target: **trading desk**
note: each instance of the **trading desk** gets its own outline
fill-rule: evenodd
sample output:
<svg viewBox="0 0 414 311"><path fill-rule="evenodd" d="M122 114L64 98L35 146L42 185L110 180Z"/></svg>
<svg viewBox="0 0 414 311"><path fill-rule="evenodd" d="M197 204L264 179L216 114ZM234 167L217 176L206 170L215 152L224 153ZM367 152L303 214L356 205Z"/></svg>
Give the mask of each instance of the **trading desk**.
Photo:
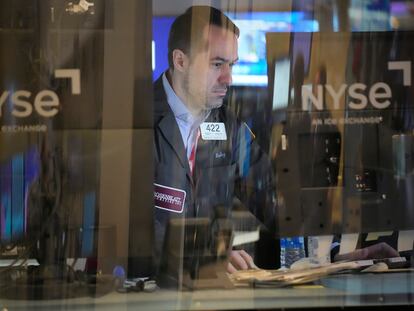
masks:
<svg viewBox="0 0 414 311"><path fill-rule="evenodd" d="M414 304L414 273L403 272L395 273L390 272L378 274L345 274L328 277L310 285L282 288L246 288L185 291L179 292L160 289L152 293L142 292L119 293L115 291L98 298L85 297L64 300L32 301L0 300L0 306L2 310L16 310L29 308L33 310L54 310L58 309L71 310L125 310L129 309L138 310L237 310L295 308L336 307L340 308L345 307L410 305Z"/></svg>

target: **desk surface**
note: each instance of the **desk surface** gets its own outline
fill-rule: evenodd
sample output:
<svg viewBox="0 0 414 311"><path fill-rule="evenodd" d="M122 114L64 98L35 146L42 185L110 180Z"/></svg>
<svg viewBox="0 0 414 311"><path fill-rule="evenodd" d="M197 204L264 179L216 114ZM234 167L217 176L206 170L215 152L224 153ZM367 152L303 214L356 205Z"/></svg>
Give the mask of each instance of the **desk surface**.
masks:
<svg viewBox="0 0 414 311"><path fill-rule="evenodd" d="M203 290L179 292L160 289L151 293L129 293L125 294L113 292L98 298L84 297L64 300L36 301L30 301L0 300L0 306L9 310L27 309L52 310L60 309L71 310L115 310L132 307L136 310L212 310L245 309L292 308L338 307L385 305L414 305L414 273L387 273L385 274L353 274L332 276L321 280L319 285L288 288L263 288L257 289L247 288Z"/></svg>

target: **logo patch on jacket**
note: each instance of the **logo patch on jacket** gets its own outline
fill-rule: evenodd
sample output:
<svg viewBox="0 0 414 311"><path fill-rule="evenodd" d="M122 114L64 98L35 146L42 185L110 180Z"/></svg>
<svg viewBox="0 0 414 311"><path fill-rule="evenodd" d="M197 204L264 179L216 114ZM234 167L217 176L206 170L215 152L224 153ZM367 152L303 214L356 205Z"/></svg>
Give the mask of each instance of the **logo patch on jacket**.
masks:
<svg viewBox="0 0 414 311"><path fill-rule="evenodd" d="M226 153L221 151L217 152L215 154L215 159L222 159L226 158Z"/></svg>
<svg viewBox="0 0 414 311"><path fill-rule="evenodd" d="M181 213L183 212L186 195L186 191L178 189L158 184L154 183L154 193L155 207L172 212L177 213Z"/></svg>

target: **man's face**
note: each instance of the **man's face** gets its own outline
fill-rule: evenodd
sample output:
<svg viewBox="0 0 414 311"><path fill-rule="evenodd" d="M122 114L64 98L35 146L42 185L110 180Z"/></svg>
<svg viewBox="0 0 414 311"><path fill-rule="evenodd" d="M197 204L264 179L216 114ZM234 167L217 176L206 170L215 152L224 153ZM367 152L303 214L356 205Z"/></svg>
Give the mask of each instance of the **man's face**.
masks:
<svg viewBox="0 0 414 311"><path fill-rule="evenodd" d="M205 39L205 46L194 51L187 68L184 74L183 89L186 94L186 103L191 106L194 110L207 110L220 107L223 103L223 100L232 81L232 68L238 57L237 36L232 32L216 26L205 27L203 35Z"/></svg>

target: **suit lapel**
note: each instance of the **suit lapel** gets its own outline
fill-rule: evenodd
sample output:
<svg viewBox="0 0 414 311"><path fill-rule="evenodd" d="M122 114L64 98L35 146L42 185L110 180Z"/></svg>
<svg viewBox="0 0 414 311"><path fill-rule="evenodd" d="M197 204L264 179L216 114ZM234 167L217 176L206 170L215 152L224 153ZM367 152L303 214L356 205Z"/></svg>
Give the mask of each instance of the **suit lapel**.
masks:
<svg viewBox="0 0 414 311"><path fill-rule="evenodd" d="M188 161L181 134L173 113L170 107L167 102L167 98L162 83L161 76L154 84L154 126L158 126L163 136L167 142L173 150L181 165L185 170L188 178L192 181L192 178Z"/></svg>
<svg viewBox="0 0 414 311"><path fill-rule="evenodd" d="M174 115L172 113L164 116L160 121L158 125L164 137L168 143L174 151L182 167L186 169L186 173L190 176L190 170L185 148L183 143L181 134L175 119Z"/></svg>

